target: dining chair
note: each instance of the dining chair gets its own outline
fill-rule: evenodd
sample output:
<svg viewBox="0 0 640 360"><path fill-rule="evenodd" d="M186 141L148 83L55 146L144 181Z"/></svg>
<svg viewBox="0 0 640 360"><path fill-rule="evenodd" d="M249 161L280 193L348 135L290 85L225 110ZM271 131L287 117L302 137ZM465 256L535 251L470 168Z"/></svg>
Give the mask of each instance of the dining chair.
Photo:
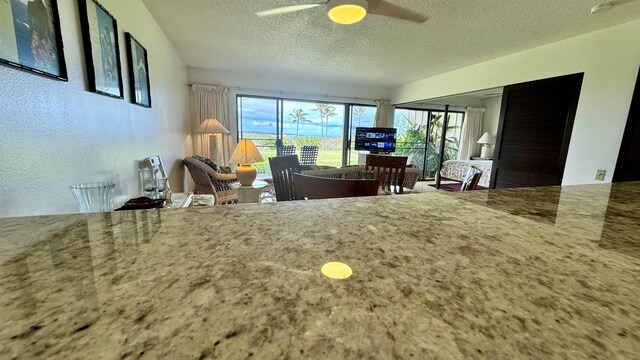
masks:
<svg viewBox="0 0 640 360"><path fill-rule="evenodd" d="M461 186L460 191L470 191L475 190L482 175L483 171L478 168L472 165L467 171L463 179Z"/></svg>
<svg viewBox="0 0 640 360"><path fill-rule="evenodd" d="M318 199L339 198L369 196L375 196L378 194L379 180L377 179L366 180L352 179L337 179L298 174L294 172L293 177L293 182L296 193L297 199L301 200L304 199Z"/></svg>
<svg viewBox="0 0 640 360"><path fill-rule="evenodd" d="M276 194L276 199L278 202L283 201L291 201L296 199L296 194L294 188L292 177L293 173L300 173L300 164L297 155L285 155L287 156L270 157L269 162L272 174L273 184Z"/></svg>
<svg viewBox="0 0 640 360"><path fill-rule="evenodd" d="M291 155L295 155L296 147L296 145L284 145L283 147L282 145L281 156Z"/></svg>
<svg viewBox="0 0 640 360"><path fill-rule="evenodd" d="M380 180L380 185L383 189L400 194L404 193L404 187L403 187L406 169L407 157L403 156L375 155L370 154L366 156L365 166L365 170L373 172L373 178Z"/></svg>
<svg viewBox="0 0 640 360"><path fill-rule="evenodd" d="M303 165L316 165L318 156L319 150L318 146L312 145L305 145L301 147L300 156L300 164Z"/></svg>

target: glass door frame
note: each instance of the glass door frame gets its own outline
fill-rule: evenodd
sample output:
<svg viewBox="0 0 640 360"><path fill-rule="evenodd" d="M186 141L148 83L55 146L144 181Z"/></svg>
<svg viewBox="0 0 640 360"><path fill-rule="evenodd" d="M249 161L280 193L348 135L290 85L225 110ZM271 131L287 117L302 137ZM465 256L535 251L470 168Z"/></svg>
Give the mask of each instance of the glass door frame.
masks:
<svg viewBox="0 0 640 360"><path fill-rule="evenodd" d="M345 103L346 108L345 111L345 124L343 138L343 166L348 165L354 165L348 163L351 156L351 146L352 142L351 133L351 128L355 119L352 115L352 109L359 106L371 108L372 107L377 109L376 105L369 104L355 103ZM375 114L374 117L374 122L373 126L375 126Z"/></svg>
<svg viewBox="0 0 640 360"><path fill-rule="evenodd" d="M426 181L431 180L426 177L428 160L429 142L429 131L433 117L433 113L443 113L443 116L454 113L461 114L463 115L461 125L463 127L466 116L464 111L453 110L449 109L443 110L427 108L416 108L400 106L396 106L395 110L402 110L426 112L428 120L426 125L426 129L424 141L424 153L422 175L421 181ZM440 143L435 145L438 151L440 151L446 140L446 135L448 122L446 118L443 121L443 128ZM442 154L439 153L436 171L435 179L439 178L438 174L442 166ZM395 124L395 114L394 116L394 126Z"/></svg>
<svg viewBox="0 0 640 360"><path fill-rule="evenodd" d="M352 114L352 108L357 106L370 107L376 107L375 105L352 102L345 102L325 100L309 99L259 95L245 94L238 93L236 96L236 110L237 132L236 136L239 141L243 133L242 124L241 108L242 104L242 98L249 98L271 100L276 101L276 152L277 156L281 156L284 137L284 101L303 102L313 103L336 104L344 106L342 144L342 157L341 155L342 166L347 165L350 154L350 146L352 142L351 136Z"/></svg>

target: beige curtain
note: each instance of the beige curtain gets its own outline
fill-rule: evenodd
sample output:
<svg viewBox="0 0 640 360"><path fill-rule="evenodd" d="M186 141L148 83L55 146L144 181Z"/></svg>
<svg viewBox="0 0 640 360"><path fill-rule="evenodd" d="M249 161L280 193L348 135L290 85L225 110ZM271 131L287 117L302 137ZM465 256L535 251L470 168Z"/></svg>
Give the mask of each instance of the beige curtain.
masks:
<svg viewBox="0 0 640 360"><path fill-rule="evenodd" d="M377 108L374 120L374 127L390 128L394 127L394 113L395 107L390 106L390 100L384 100L376 100Z"/></svg>
<svg viewBox="0 0 640 360"><path fill-rule="evenodd" d="M196 131L204 119L217 119L227 130L231 129L229 113L229 105L228 97L229 89L221 86L213 85L195 84L191 86L190 97L191 109L190 132L192 137L193 153L209 158L216 153L217 158L212 160L227 165L232 149L232 140L230 135L214 135L200 134Z"/></svg>
<svg viewBox="0 0 640 360"><path fill-rule="evenodd" d="M468 107L466 110L464 122L461 134L460 145L457 157L458 160L469 160L471 156L475 156L479 155L479 150L480 146L476 143L482 135L483 121L483 116L486 110L485 108L474 108Z"/></svg>

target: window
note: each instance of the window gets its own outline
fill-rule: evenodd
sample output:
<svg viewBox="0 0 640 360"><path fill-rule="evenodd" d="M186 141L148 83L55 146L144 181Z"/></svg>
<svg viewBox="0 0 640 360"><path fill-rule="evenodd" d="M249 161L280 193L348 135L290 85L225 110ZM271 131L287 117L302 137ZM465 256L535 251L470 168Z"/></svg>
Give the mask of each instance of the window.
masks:
<svg viewBox="0 0 640 360"><path fill-rule="evenodd" d="M284 146L294 146L298 155L302 146L309 145L319 146L317 165L339 166L345 164L354 164L358 162L357 153L353 151L353 145L348 146L357 126L373 126L376 106L317 101L238 95L237 102L238 138L252 139L266 160L261 163L255 165L260 173L269 173L268 157L272 157L282 153Z"/></svg>
<svg viewBox="0 0 640 360"><path fill-rule="evenodd" d="M444 122L444 111L437 110L421 109L395 108L395 125L398 129L398 138L397 153L408 156L408 163L416 165L422 170L424 179L433 179L439 167L440 151ZM445 149L443 155L443 161L456 159L457 155L464 116L464 112L449 111L447 125L445 133Z"/></svg>
<svg viewBox="0 0 640 360"><path fill-rule="evenodd" d="M373 127L374 123L376 108L375 106L353 105L355 106L350 106L351 111L350 112L351 125L349 128L349 139L354 139L357 126L358 127ZM347 164L352 165L358 164L358 159L359 153L355 151L355 141L350 141L349 148L349 154Z"/></svg>

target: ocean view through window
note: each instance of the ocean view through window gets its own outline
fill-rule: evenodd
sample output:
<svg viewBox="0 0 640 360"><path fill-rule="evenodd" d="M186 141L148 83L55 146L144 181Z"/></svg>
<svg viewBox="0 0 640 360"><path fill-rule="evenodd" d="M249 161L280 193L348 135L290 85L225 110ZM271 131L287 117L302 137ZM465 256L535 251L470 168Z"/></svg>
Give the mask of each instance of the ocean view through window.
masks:
<svg viewBox="0 0 640 360"><path fill-rule="evenodd" d="M317 165L332 166L340 166L346 164L357 164L359 154L353 150L353 142L349 141L355 132L355 128L359 126L372 126L376 110L375 106L358 104L305 100L286 99L282 98L238 95L237 100L238 139L252 139L265 159L262 163L254 164L258 169L259 173L269 174L268 158L282 154L282 149L286 147L298 154L302 146L309 145L319 147Z"/></svg>

